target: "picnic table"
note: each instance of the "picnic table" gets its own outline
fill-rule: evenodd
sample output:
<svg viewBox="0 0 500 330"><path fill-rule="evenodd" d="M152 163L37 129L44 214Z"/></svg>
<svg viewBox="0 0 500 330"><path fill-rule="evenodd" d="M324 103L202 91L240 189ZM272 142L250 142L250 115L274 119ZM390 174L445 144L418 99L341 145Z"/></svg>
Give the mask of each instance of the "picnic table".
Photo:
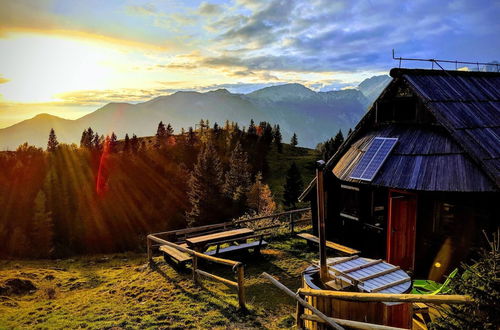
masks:
<svg viewBox="0 0 500 330"><path fill-rule="evenodd" d="M186 240L187 245L194 250L199 252L203 252L208 245L215 242L222 241L227 241L232 240L237 241L237 239L254 233L253 229L245 228L240 228L231 230L219 232L211 234L188 238Z"/></svg>

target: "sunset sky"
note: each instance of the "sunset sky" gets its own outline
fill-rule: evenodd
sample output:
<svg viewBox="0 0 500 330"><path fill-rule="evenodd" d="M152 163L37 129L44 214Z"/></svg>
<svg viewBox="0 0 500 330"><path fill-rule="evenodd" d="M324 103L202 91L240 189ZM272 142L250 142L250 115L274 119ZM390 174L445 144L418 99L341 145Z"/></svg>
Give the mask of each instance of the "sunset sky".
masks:
<svg viewBox="0 0 500 330"><path fill-rule="evenodd" d="M452 59L489 62L500 59L499 33L500 29L500 1L464 1L336 1L332 0L286 1L263 1L247 0L225 1L132 1L90 0L82 1L60 0L0 0L0 129L43 112L71 119L79 117L109 102L138 102L179 90L208 90L221 88L244 93L272 84L299 82L315 90L330 90L354 86L364 79L377 74L387 73L390 68L398 65L391 59L391 50L395 48L397 56Z"/></svg>

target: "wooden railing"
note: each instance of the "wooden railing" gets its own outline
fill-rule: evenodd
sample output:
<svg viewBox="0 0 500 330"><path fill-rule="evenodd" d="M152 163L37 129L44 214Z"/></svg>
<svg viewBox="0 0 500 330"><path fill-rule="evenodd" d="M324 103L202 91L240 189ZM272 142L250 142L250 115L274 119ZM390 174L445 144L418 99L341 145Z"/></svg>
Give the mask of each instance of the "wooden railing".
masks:
<svg viewBox="0 0 500 330"><path fill-rule="evenodd" d="M246 309L245 303L244 272L244 266L241 262L210 256L184 247L157 237L154 233L147 236L147 253L149 262L153 262L153 242L154 242L160 245L166 245L188 254L192 257L192 278L195 283L199 283L199 275L201 275L220 282L237 289L239 306L244 310ZM200 258L212 262L229 266L231 266L233 271L235 272L237 281L234 281L209 273L198 268L198 259Z"/></svg>
<svg viewBox="0 0 500 330"><path fill-rule="evenodd" d="M303 208L269 215L256 217L247 219L237 220L233 221L234 224L238 226L243 225L241 224L255 223L262 220L268 219L280 222L271 225L262 227L252 228L255 231L262 231L286 226L292 234L295 232L295 228L297 224L309 222L311 221L311 217L297 219L296 216L306 214L311 211L311 208Z"/></svg>
<svg viewBox="0 0 500 330"><path fill-rule="evenodd" d="M355 329L401 330L403 328L398 328L376 324L335 318L327 316L310 304L304 298L305 296L322 297L351 301L374 302L402 302L406 303L413 302L417 302L437 304L466 304L474 302L472 297L464 295L437 295L415 294L368 293L326 290L309 289L301 288L295 293L270 275L264 272L262 275L278 288L297 301L297 310L296 314L297 328L302 329L304 320L312 321L328 325L335 329L343 329L343 326ZM304 313L306 307L314 314L312 315Z"/></svg>

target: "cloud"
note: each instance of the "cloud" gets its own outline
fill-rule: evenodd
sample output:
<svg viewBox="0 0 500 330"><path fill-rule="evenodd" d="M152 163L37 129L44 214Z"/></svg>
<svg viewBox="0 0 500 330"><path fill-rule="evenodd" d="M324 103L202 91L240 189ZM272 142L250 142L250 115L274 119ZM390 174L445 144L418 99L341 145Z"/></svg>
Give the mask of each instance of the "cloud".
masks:
<svg viewBox="0 0 500 330"><path fill-rule="evenodd" d="M223 12L223 8L220 5L208 3L206 2L202 2L198 8L197 13L201 15L206 15L208 16L217 15Z"/></svg>

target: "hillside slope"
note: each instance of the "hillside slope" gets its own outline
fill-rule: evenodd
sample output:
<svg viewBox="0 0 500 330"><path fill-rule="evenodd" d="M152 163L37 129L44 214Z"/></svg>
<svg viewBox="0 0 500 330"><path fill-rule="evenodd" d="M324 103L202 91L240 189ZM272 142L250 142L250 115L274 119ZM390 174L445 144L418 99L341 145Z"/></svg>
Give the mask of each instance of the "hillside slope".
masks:
<svg viewBox="0 0 500 330"><path fill-rule="evenodd" d="M245 284L249 313L243 313L238 310L238 300L234 290L218 282L203 280L203 286L194 286L189 270L179 273L161 258L155 258L156 267L150 268L146 265L146 254L101 255L54 261L47 260L33 261L3 261L0 265L0 286L8 279L30 280L36 287L35 291L21 295L4 296L0 298L0 328L49 328L53 329L100 328L141 328L146 329L169 328L201 328L224 329L247 328L290 328L294 323L295 304L292 300L259 275L264 271L271 273L294 291L300 286L300 275L315 256L315 251L308 249L306 243L302 240L285 236L272 239L269 247L262 251L262 257L240 256L229 256L234 260L245 261ZM229 268L205 264L204 269L227 278L234 276Z"/></svg>

